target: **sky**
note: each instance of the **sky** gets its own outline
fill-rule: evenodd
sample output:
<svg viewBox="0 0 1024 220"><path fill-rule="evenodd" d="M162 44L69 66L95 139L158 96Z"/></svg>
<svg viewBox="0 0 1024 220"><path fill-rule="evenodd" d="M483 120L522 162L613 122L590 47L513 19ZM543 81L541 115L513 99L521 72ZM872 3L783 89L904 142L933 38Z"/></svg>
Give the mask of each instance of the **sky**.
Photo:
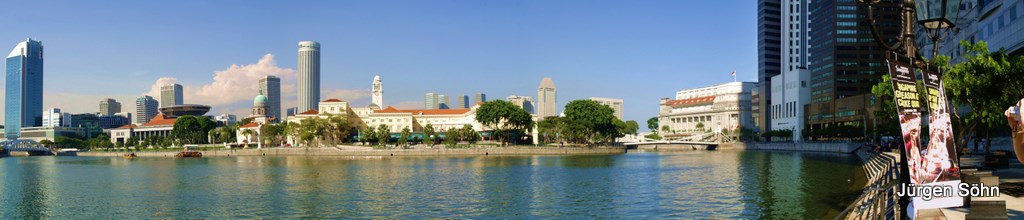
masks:
<svg viewBox="0 0 1024 220"><path fill-rule="evenodd" d="M185 87L184 103L213 105L210 115L226 113L247 117L261 77L270 74L282 77L283 109L296 105L297 42L307 40L321 42L321 99L340 98L356 106L369 105L373 75L381 75L384 85L384 105L400 108L422 108L425 93L434 92L453 96L483 92L492 100L514 95L537 97L537 87L543 77L551 77L557 87L558 113L568 101L598 97L624 99L624 120L644 121L657 115L659 98L674 98L675 91L732 82L731 72L737 71L739 81L756 81L756 2L741 0L703 1L690 0L660 1L541 0L503 1L194 1L58 1L42 0L6 2L1 8L0 49L10 48L30 37L44 44L44 109L57 108L74 113L97 112L100 99L111 97L122 103L123 111L135 113L135 97L148 94L159 100L157 85L173 81Z"/></svg>

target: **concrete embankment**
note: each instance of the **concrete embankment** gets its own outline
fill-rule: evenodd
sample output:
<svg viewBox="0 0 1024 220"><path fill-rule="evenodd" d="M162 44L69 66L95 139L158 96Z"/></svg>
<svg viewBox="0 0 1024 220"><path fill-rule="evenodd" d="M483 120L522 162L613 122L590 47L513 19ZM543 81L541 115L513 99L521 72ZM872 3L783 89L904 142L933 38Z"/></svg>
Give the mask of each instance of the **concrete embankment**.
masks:
<svg viewBox="0 0 1024 220"><path fill-rule="evenodd" d="M205 157L230 156L434 156L457 155L596 155L621 154L626 152L625 148L619 147L604 147L584 148L568 147L564 148L550 147L498 147L454 149L400 149L378 150L373 149L359 150L344 150L337 148L326 147L328 148L275 148L231 150L201 151ZM77 156L121 157L125 152L80 152ZM135 152L138 157L173 157L178 152Z"/></svg>
<svg viewBox="0 0 1024 220"><path fill-rule="evenodd" d="M859 148L863 144L859 143L835 142L812 142L794 143L790 142L778 143L772 143L747 143L742 145L738 145L736 149L755 150L782 151L820 152L833 153L852 153Z"/></svg>

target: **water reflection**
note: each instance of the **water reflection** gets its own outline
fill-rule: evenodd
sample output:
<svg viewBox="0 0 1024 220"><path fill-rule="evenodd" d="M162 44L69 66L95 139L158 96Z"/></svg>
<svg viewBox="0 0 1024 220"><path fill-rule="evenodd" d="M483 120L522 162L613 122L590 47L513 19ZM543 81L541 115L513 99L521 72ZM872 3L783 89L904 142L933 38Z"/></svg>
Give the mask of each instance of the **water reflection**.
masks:
<svg viewBox="0 0 1024 220"><path fill-rule="evenodd" d="M716 152L695 151L675 153L635 153L607 156L484 156L462 157L238 157L189 159L155 158L124 159L120 158L56 157L0 158L0 205L7 207L0 214L17 218L403 218L570 218L819 218L833 214L854 198L858 190L846 179L854 177L855 158L831 155L724 151Z"/></svg>

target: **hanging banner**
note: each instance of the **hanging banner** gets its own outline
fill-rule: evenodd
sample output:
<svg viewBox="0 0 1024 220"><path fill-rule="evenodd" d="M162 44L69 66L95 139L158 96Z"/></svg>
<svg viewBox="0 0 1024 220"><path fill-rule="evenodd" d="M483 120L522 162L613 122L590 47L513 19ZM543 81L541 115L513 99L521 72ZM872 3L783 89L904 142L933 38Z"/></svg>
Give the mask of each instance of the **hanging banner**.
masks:
<svg viewBox="0 0 1024 220"><path fill-rule="evenodd" d="M929 136L927 147L919 151L919 165L915 176L911 175L912 183L916 177L914 184L929 188L952 189L958 189L960 183L959 164L948 104L939 72L924 70L922 75L925 89L929 120L928 132ZM932 198L924 208L935 208L963 206L963 200L955 193L949 196ZM915 174L912 170L911 174Z"/></svg>
<svg viewBox="0 0 1024 220"><path fill-rule="evenodd" d="M894 99L904 142L904 156L901 160L906 161L910 183L901 187L902 194L911 197L911 203L908 209L908 214L913 217L918 210L962 206L962 200L955 192L960 181L957 166L955 162L955 152L946 145L953 145L952 132L937 131L934 129L951 129L946 108L937 108L945 103L941 93L939 78L934 78L935 94L925 91L919 91L916 82L915 69L909 64L889 59L890 75L894 92ZM935 107L927 108L934 111L946 112L946 116L937 116L929 113L930 133L930 142L927 148L921 145L921 137L922 131L921 122L922 118L920 110L922 106L919 98L920 92L926 92L926 96ZM939 126L935 123L948 123L944 126ZM943 139L936 142L935 138ZM924 78L928 79L927 73Z"/></svg>

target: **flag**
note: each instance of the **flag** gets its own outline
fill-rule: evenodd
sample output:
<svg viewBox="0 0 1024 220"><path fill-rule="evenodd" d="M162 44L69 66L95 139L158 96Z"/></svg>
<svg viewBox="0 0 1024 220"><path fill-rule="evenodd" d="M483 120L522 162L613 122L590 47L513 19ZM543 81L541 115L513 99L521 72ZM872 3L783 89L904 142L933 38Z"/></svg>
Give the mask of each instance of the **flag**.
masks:
<svg viewBox="0 0 1024 220"><path fill-rule="evenodd" d="M736 70L732 71L731 75L734 76L736 76L736 71L734 71Z"/></svg>

